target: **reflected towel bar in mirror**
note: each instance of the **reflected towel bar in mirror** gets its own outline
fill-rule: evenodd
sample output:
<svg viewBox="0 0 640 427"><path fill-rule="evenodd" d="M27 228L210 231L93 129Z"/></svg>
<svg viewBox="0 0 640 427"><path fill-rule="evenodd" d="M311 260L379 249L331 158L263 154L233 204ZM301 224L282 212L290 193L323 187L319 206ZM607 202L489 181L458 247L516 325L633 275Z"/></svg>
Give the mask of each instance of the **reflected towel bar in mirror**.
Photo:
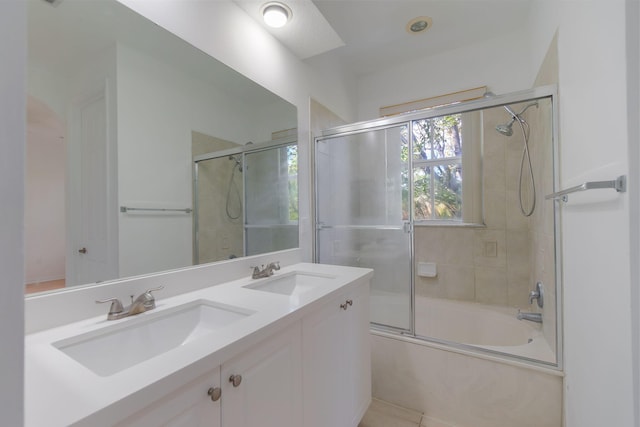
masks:
<svg viewBox="0 0 640 427"><path fill-rule="evenodd" d="M606 181L598 181L586 182L580 185L547 195L544 199L560 199L566 203L568 200L568 194L594 189L603 189L612 188L619 192L626 192L626 175L622 175L614 180Z"/></svg>
<svg viewBox="0 0 640 427"><path fill-rule="evenodd" d="M130 211L145 211L166 212L180 212L191 213L193 209L189 208L178 209L176 208L141 208L121 206L120 208L120 212L125 213L129 212Z"/></svg>

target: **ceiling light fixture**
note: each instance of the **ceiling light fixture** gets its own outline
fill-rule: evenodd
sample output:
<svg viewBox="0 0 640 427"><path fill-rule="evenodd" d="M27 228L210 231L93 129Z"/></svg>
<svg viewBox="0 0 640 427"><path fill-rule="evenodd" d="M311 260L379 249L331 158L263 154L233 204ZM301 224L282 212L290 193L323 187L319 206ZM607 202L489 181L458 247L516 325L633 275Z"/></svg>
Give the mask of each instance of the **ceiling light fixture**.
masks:
<svg viewBox="0 0 640 427"><path fill-rule="evenodd" d="M406 31L411 34L415 34L422 33L428 30L432 25L432 18L425 16L421 16L410 20L406 27Z"/></svg>
<svg viewBox="0 0 640 427"><path fill-rule="evenodd" d="M264 4L261 9L264 21L269 26L273 28L280 28L287 24L292 16L292 12L290 8L284 4L279 2L269 2Z"/></svg>

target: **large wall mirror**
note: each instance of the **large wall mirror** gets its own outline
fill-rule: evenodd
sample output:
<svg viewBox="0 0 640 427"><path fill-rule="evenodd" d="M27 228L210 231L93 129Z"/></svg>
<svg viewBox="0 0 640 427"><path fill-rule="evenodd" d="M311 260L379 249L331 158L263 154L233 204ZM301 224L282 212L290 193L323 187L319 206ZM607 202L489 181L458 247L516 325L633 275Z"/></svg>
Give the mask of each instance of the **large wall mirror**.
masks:
<svg viewBox="0 0 640 427"><path fill-rule="evenodd" d="M27 293L104 281L298 246L297 209L297 108L114 0L66 0L60 1L28 0L28 119L25 226L26 263L25 282Z"/></svg>

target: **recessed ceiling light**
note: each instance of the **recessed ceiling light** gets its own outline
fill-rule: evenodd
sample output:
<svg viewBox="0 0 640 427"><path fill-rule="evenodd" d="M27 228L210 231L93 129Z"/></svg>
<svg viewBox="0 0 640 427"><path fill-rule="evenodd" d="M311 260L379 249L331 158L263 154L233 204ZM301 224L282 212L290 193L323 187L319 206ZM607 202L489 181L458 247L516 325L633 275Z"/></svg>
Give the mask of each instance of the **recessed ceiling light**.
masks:
<svg viewBox="0 0 640 427"><path fill-rule="evenodd" d="M411 34L415 34L422 33L428 30L432 25L432 18L425 16L421 16L410 20L406 27L406 31Z"/></svg>
<svg viewBox="0 0 640 427"><path fill-rule="evenodd" d="M284 4L279 2L268 2L263 5L261 9L262 14L264 20L267 25L273 28L280 28L287 24L292 16L292 12L290 8Z"/></svg>

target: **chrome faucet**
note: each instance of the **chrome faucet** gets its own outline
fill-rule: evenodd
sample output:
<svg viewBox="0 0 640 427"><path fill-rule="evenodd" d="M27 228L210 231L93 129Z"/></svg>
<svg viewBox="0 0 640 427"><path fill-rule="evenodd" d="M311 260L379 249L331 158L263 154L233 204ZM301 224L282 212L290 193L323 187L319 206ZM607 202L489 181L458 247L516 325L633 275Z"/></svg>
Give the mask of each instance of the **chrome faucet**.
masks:
<svg viewBox="0 0 640 427"><path fill-rule="evenodd" d="M280 270L279 261L269 263L266 267L262 264L262 271L258 266L253 267L252 279L255 279L269 277L273 275L274 271Z"/></svg>
<svg viewBox="0 0 640 427"><path fill-rule="evenodd" d="M115 320L145 312L156 308L155 302L155 298L152 293L153 292L164 289L164 285L159 287L150 289L146 291L134 300L132 295L131 297L132 301L130 305L126 307L124 307L118 298L111 298L103 300L97 300L96 303L103 303L112 302L107 316L107 320Z"/></svg>
<svg viewBox="0 0 640 427"><path fill-rule="evenodd" d="M523 312L521 312L519 308L518 310L517 319L520 320L526 320L531 321L537 323L541 323L543 322L541 313Z"/></svg>

